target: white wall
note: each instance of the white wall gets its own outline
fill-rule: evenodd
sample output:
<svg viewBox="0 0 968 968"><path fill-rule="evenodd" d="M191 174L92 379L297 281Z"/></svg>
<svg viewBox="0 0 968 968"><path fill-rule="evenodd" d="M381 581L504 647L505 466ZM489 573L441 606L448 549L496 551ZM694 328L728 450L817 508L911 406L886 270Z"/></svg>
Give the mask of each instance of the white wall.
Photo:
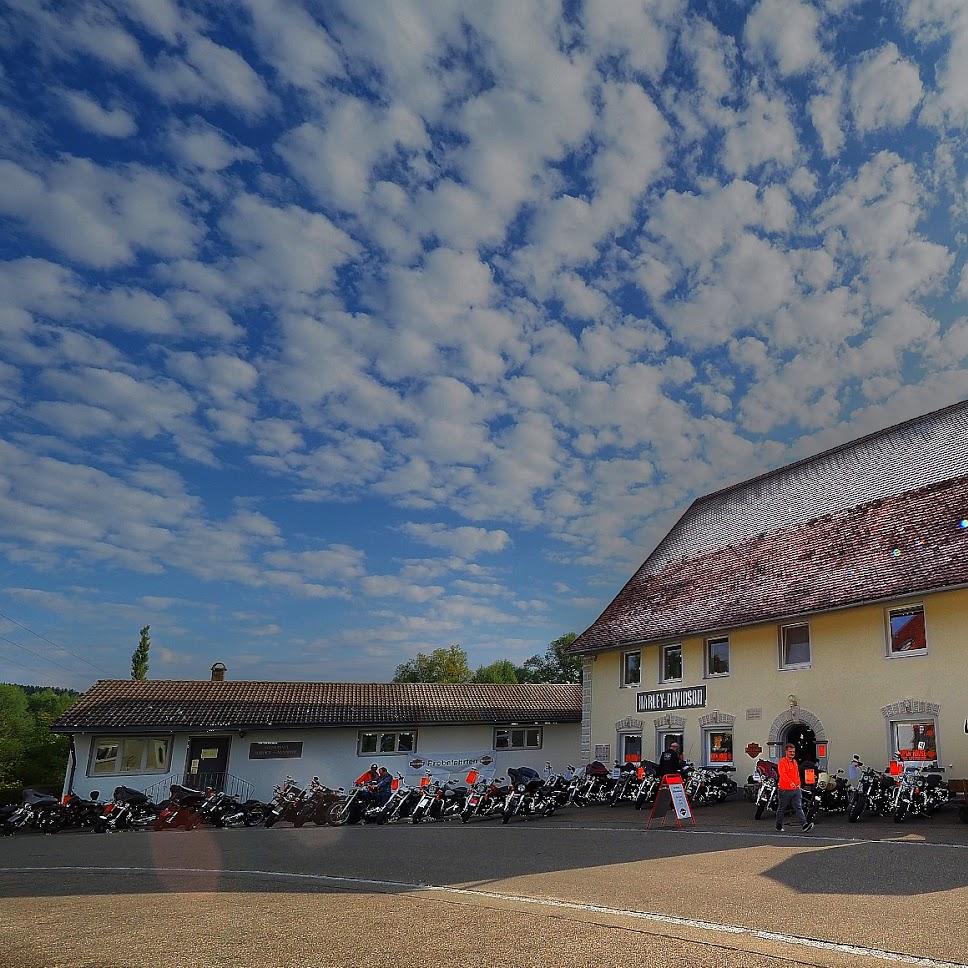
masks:
<svg viewBox="0 0 968 968"><path fill-rule="evenodd" d="M212 733L207 735L232 735L227 772L255 784L254 797L265 800L271 796L273 786L289 774L304 783L315 774L329 787L349 786L373 761L393 772L407 772L407 763L417 754L492 750L499 775L505 775L508 767L530 766L542 773L548 760L557 772L578 761L580 723L544 725L542 750L493 752L493 726L438 726L418 727L415 753L388 755L371 754L357 756L359 728L331 728L245 731L245 735ZM87 775L93 736L109 735L106 731L95 734L80 734L75 737L77 764L74 780L74 790L86 796L91 789L98 789L103 796L109 796L116 786L123 785L143 790L168 774L130 774L92 777ZM302 758L249 760L249 744L255 742L299 742L303 743ZM184 771L189 737L207 734L175 734L170 773L178 774L176 782Z"/></svg>

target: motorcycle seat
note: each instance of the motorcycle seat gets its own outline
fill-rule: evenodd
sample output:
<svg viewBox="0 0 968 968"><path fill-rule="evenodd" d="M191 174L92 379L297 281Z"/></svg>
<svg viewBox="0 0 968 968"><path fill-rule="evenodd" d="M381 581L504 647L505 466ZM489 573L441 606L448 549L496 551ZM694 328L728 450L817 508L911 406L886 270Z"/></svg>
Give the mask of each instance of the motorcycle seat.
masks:
<svg viewBox="0 0 968 968"><path fill-rule="evenodd" d="M24 790L23 798L24 802L35 807L48 807L59 803L58 798L48 794L43 794L31 789Z"/></svg>
<svg viewBox="0 0 968 968"><path fill-rule="evenodd" d="M147 803L149 798L144 792L122 786L120 786L114 790L114 798L119 801L129 803Z"/></svg>
<svg viewBox="0 0 968 968"><path fill-rule="evenodd" d="M464 796L468 795L469 791L468 787L464 786L459 786L453 788L452 792L454 796Z"/></svg>
<svg viewBox="0 0 968 968"><path fill-rule="evenodd" d="M179 799L198 798L205 798L206 794L204 791L192 788L179 784L172 784L170 788L172 796Z"/></svg>

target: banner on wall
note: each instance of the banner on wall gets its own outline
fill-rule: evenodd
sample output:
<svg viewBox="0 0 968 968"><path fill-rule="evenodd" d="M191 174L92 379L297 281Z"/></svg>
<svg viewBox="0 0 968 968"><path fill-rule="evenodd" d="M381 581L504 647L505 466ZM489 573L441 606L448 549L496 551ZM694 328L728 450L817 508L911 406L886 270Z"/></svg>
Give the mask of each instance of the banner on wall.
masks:
<svg viewBox="0 0 968 968"><path fill-rule="evenodd" d="M448 752L436 753L432 752L415 754L408 760L406 769L402 771L411 780L416 780L429 772L435 779L444 782L450 779L466 778L467 774L473 772L481 779L491 779L495 774L497 769L493 751L489 750L467 752Z"/></svg>

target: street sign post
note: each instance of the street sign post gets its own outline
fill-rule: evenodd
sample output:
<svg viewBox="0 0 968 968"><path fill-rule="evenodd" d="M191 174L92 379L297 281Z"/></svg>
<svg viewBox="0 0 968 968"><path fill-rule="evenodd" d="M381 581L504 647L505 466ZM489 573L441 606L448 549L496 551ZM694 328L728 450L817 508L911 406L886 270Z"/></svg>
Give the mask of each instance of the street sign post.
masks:
<svg viewBox="0 0 968 968"><path fill-rule="evenodd" d="M688 798L685 792L682 775L676 774L670 774L663 777L647 822L647 828L651 828L654 820L659 819L663 828L666 824L668 812L672 809L677 826L681 828L685 820L695 825L695 821Z"/></svg>

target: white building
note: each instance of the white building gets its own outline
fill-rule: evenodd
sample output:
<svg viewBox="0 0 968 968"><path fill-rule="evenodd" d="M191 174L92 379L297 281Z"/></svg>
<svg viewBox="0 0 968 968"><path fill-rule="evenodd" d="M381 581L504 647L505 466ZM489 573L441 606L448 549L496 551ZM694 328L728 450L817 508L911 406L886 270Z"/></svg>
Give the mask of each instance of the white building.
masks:
<svg viewBox="0 0 968 968"><path fill-rule="evenodd" d="M224 666L215 664L212 681L100 680L54 724L54 731L71 736L73 746L64 787L86 795L91 788L108 794L119 784L151 792L156 799L167 795L170 783L218 787L268 800L274 785L289 774L304 782L316 774L330 787L351 785L373 762L413 778L437 760L453 760L455 775L476 758L500 775L510 767L529 766L542 772L548 760L557 771L578 761L582 687L578 684L439 684L224 681Z"/></svg>

